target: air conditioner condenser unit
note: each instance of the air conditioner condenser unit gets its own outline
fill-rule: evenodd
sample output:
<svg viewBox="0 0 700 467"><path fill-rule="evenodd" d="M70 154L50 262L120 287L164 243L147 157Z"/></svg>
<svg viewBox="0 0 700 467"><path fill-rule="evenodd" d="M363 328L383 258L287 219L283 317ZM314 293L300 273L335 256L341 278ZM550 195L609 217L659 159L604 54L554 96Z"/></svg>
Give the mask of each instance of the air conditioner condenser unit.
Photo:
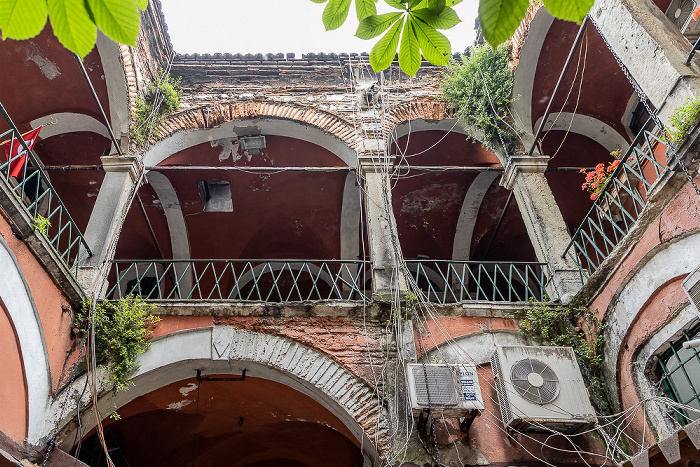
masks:
<svg viewBox="0 0 700 467"><path fill-rule="evenodd" d="M469 365L441 364L418 364L407 364L407 382L409 398L414 416L418 418L425 409L431 408L434 415L455 418L474 418L484 407L476 367Z"/></svg>

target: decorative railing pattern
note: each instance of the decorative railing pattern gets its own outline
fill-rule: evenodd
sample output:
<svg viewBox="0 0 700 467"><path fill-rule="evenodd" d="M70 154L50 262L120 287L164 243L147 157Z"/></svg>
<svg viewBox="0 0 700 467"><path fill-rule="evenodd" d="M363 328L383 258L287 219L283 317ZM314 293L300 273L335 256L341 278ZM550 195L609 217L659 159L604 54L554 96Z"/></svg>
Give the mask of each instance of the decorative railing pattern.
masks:
<svg viewBox="0 0 700 467"><path fill-rule="evenodd" d="M665 160L666 145L656 130L641 130L624 155L621 162L608 180L570 242L562 256L568 256L575 261L579 268L582 282L595 271L633 227L647 203L647 195L652 185L667 168L658 159Z"/></svg>
<svg viewBox="0 0 700 467"><path fill-rule="evenodd" d="M513 302L528 301L531 297L538 301L546 301L545 285L547 280L546 263L526 262L496 262L433 260L406 260L407 267L417 285L421 289L428 300L442 304L476 300Z"/></svg>
<svg viewBox="0 0 700 467"><path fill-rule="evenodd" d="M0 134L0 142L8 144L11 149L19 143L17 153L10 151L8 161L4 154L0 154L0 178L10 192L14 195L33 221L35 229L44 235L63 262L71 269L75 269L82 258L93 255L81 232L55 190L35 153L29 149L17 128L1 104L0 110L10 129ZM20 173L13 177L10 173L22 163ZM4 153L4 149L0 149Z"/></svg>
<svg viewBox="0 0 700 467"><path fill-rule="evenodd" d="M366 300L371 290L369 261L323 260L298 260L292 259L270 260L246 260L202 259L198 260L114 260L109 280L113 285L107 293L107 299L119 299L132 293L146 299L183 300L244 300L274 302L321 300Z"/></svg>

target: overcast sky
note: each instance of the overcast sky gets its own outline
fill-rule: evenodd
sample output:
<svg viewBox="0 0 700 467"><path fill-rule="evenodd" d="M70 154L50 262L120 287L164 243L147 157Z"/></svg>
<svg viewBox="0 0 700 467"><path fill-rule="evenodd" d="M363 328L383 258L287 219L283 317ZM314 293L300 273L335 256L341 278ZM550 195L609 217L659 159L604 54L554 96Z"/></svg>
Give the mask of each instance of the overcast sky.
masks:
<svg viewBox="0 0 700 467"><path fill-rule="evenodd" d="M325 4L316 4L307 0L161 0L170 36L176 53L296 53L298 58L302 53L317 52L369 52L377 39L366 41L353 37L358 23L354 15L354 5L345 24L338 30L325 32L321 18ZM474 24L478 4L477 0L465 0L455 8L462 22L450 30L443 31L451 41L453 52L462 51L473 43L475 35ZM392 10L380 0L377 5L380 13Z"/></svg>

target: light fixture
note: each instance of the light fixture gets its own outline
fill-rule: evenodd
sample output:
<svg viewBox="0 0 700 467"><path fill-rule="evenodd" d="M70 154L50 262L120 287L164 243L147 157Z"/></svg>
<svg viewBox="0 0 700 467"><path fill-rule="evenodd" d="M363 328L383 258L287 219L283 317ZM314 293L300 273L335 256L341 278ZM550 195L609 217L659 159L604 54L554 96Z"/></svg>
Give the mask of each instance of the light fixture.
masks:
<svg viewBox="0 0 700 467"><path fill-rule="evenodd" d="M257 155L261 154L261 149L266 148L266 141L265 136L261 135L255 136L248 136L240 137L239 139L242 149L250 155Z"/></svg>

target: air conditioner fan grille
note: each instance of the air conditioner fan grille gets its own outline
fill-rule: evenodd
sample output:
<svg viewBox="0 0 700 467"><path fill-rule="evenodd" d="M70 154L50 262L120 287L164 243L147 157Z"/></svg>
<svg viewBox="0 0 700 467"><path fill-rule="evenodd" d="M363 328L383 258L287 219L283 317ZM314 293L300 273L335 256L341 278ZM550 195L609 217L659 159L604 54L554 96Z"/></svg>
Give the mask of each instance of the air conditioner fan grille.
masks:
<svg viewBox="0 0 700 467"><path fill-rule="evenodd" d="M555 373L547 364L535 359L524 359L515 363L511 368L511 382L518 393L526 400L542 405L553 401L558 396L559 388L559 381Z"/></svg>

